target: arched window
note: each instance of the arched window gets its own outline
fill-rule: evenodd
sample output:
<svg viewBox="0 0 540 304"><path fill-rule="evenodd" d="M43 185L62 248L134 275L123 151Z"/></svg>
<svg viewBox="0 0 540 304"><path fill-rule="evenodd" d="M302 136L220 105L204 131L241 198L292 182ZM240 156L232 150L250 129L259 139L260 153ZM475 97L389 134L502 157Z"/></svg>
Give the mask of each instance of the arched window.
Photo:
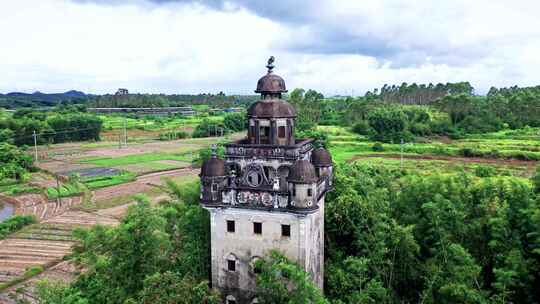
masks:
<svg viewBox="0 0 540 304"><path fill-rule="evenodd" d="M226 304L235 304L237 303L235 297L231 295L228 295L226 298Z"/></svg>
<svg viewBox="0 0 540 304"><path fill-rule="evenodd" d="M226 270L232 272L236 272L237 264L237 258L234 254L230 253L225 259L225 266Z"/></svg>
<svg viewBox="0 0 540 304"><path fill-rule="evenodd" d="M259 302L257 298L258 297L256 297L252 299L251 304L258 304Z"/></svg>

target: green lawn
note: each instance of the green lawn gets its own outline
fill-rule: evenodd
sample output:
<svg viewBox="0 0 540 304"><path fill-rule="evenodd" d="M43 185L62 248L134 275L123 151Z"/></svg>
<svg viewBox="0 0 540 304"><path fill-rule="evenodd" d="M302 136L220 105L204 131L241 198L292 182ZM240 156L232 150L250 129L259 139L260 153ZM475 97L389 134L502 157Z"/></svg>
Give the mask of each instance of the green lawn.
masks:
<svg viewBox="0 0 540 304"><path fill-rule="evenodd" d="M133 181L136 179L136 175L130 172L121 172L120 174L111 176L104 176L88 178L81 180L87 188L92 190L100 188L107 187Z"/></svg>
<svg viewBox="0 0 540 304"><path fill-rule="evenodd" d="M78 162L84 163L107 167L120 166L124 165L139 164L163 160L189 161L189 155L184 154L170 153L147 153L143 154L139 154L117 157L105 157L91 158L83 159Z"/></svg>
<svg viewBox="0 0 540 304"><path fill-rule="evenodd" d="M193 127L201 123L202 119L208 119L211 121L220 122L224 120L224 115L202 116L203 115L184 117L178 117L174 116L168 117L161 117L143 116L137 119L118 115L101 115L99 116L103 123L103 127L105 130L118 129L123 129L124 125L128 129L136 129L152 131L161 130L168 130L180 128L188 126Z"/></svg>

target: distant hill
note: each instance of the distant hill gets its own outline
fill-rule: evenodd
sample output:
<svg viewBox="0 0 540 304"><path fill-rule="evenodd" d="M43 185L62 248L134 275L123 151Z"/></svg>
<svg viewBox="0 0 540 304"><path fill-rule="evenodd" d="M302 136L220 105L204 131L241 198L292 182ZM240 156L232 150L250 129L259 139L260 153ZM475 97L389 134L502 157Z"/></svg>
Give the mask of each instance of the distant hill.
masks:
<svg viewBox="0 0 540 304"><path fill-rule="evenodd" d="M55 106L61 103L75 104L87 102L94 95L88 95L83 92L74 90L71 90L63 93L43 93L38 91L33 93L13 92L5 94L0 94L0 107L10 109L22 107L42 107Z"/></svg>

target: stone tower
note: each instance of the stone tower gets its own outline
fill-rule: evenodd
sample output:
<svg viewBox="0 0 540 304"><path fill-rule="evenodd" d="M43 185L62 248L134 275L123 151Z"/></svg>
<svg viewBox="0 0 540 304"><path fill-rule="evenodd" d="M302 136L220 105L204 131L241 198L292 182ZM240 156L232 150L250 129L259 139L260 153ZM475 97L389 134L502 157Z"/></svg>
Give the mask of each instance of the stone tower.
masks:
<svg viewBox="0 0 540 304"><path fill-rule="evenodd" d="M201 203L211 214L211 264L212 286L221 290L226 304L257 303L255 292L256 286L253 265L257 259L264 256L272 249L277 249L309 272L317 286L323 288L324 244L324 201L326 192L332 188L332 161L328 152L322 148L313 149L313 139L296 139L294 135L296 113L293 107L280 97L286 91L284 79L273 73L273 56L267 64L268 73L258 81L256 92L261 94L261 100L253 104L248 110L248 138L225 145L225 158L220 160L214 152L211 158L203 163L201 171Z"/></svg>

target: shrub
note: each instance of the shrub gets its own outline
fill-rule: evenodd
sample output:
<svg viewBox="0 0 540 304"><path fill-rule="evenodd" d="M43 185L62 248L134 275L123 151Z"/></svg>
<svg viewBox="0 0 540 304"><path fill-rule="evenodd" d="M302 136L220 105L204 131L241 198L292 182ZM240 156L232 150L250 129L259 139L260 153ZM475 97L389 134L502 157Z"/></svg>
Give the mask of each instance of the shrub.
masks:
<svg viewBox="0 0 540 304"><path fill-rule="evenodd" d="M234 132L243 131L247 128L247 118L245 114L243 113L231 113L233 114L228 114L224 117L224 121L223 123L226 128Z"/></svg>
<svg viewBox="0 0 540 304"><path fill-rule="evenodd" d="M410 130L411 132L412 133L419 136L427 136L431 134L430 126L428 124L424 123L413 123Z"/></svg>
<svg viewBox="0 0 540 304"><path fill-rule="evenodd" d="M159 140L165 141L170 140L182 139L189 138L189 134L187 132L183 131L170 131L168 132L164 132L159 134Z"/></svg>
<svg viewBox="0 0 540 304"><path fill-rule="evenodd" d="M225 127L222 123L213 122L208 119L203 119L201 123L197 126L193 132L192 137L196 138L216 136L221 134L223 131L223 135L227 134L231 131Z"/></svg>
<svg viewBox="0 0 540 304"><path fill-rule="evenodd" d="M9 234L21 229L25 226L36 222L35 218L32 216L24 215L26 216L22 216L18 215L20 216L13 216L0 223L0 239L4 238Z"/></svg>
<svg viewBox="0 0 540 304"><path fill-rule="evenodd" d="M314 146L317 147L322 147L327 148L329 144L329 140L327 132L319 131L312 129L310 130L300 131L295 134L296 138L309 138L314 139Z"/></svg>
<svg viewBox="0 0 540 304"><path fill-rule="evenodd" d="M370 126L368 122L364 120L361 120L359 121L353 125L352 130L355 133L362 135L369 135L373 134L374 131Z"/></svg>
<svg viewBox="0 0 540 304"><path fill-rule="evenodd" d="M479 177L488 177L495 176L497 173L497 169L491 166L478 165L475 169L475 175Z"/></svg>
<svg viewBox="0 0 540 304"><path fill-rule="evenodd" d="M533 177L533 183L535 187L535 191L538 193L540 193L540 165L538 166L537 166L535 175Z"/></svg>
<svg viewBox="0 0 540 304"><path fill-rule="evenodd" d="M382 144L378 142L377 142L372 146L372 150L376 152L380 152L384 151L384 148Z"/></svg>
<svg viewBox="0 0 540 304"><path fill-rule="evenodd" d="M406 131L407 123L407 116L400 108L388 107L382 107L376 109L369 114L368 119L370 127L374 129L375 133L372 139L385 142L400 142L401 139L408 141L414 138L411 133Z"/></svg>

